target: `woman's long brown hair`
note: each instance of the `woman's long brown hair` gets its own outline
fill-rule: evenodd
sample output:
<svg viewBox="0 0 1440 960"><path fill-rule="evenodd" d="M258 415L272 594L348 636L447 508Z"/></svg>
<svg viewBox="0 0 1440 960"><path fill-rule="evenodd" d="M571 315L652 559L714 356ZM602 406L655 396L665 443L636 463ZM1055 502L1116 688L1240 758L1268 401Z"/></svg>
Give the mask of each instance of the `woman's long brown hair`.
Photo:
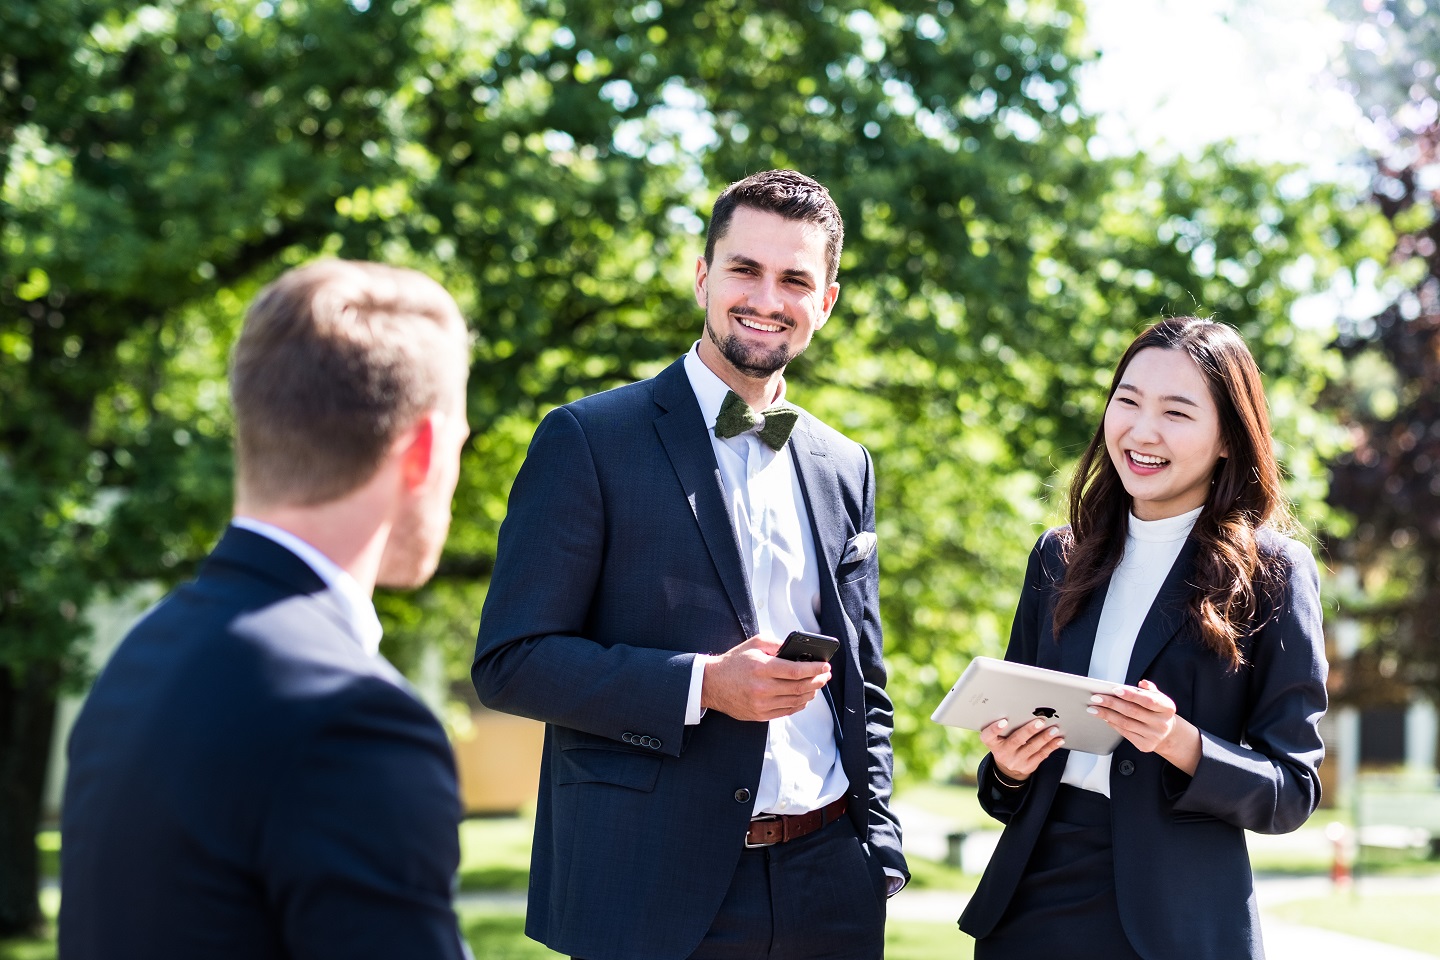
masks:
<svg viewBox="0 0 1440 960"><path fill-rule="evenodd" d="M1112 398L1132 360L1143 349L1183 350L1201 371L1219 415L1221 441L1228 453L1215 467L1209 496L1191 534L1199 543L1189 610L1204 643L1234 670L1244 663L1239 641L1260 625L1263 595L1276 583L1278 572L1258 551L1257 531L1266 525L1288 531L1291 523L1272 446L1267 406L1258 368L1239 334L1225 324L1194 317L1177 317L1157 322L1134 339L1117 366L1108 397ZM1106 448L1103 419L1079 462L1069 490L1069 529L1063 540L1067 568L1058 591L1054 619L1055 634L1079 615L1095 590L1104 588L1123 555L1132 501Z"/></svg>

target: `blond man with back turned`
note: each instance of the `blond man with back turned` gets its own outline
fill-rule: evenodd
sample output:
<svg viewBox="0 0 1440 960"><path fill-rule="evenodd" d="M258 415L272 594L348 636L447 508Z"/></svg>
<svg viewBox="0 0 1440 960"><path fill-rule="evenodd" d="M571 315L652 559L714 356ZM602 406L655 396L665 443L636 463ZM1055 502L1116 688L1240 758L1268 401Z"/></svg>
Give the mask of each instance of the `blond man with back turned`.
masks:
<svg viewBox="0 0 1440 960"><path fill-rule="evenodd" d="M237 433L235 517L194 581L178 588L132 629L98 679L72 734L63 821L61 955L68 958L458 958L466 955L451 904L460 808L451 753L441 726L378 651L381 629L370 598L375 585L418 586L433 573L447 530L466 427L467 332L455 302L438 284L413 270L329 260L290 271L266 288L251 307L233 357L231 383Z"/></svg>

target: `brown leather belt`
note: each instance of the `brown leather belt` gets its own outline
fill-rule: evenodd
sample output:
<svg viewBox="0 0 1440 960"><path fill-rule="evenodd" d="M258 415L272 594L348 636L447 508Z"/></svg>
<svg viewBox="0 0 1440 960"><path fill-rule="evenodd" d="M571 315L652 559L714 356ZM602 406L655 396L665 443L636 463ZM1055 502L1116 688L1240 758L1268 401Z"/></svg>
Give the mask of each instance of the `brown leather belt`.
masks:
<svg viewBox="0 0 1440 960"><path fill-rule="evenodd" d="M762 847L785 842L810 834L835 821L845 814L847 807L847 797L843 796L820 809L796 815L761 814L750 821L745 844L747 848Z"/></svg>

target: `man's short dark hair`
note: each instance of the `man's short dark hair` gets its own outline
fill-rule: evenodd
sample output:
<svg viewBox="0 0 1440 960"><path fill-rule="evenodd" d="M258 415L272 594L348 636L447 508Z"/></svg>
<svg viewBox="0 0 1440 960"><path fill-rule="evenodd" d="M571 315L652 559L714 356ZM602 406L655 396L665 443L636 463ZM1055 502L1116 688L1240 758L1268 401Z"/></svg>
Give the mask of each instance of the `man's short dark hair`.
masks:
<svg viewBox="0 0 1440 960"><path fill-rule="evenodd" d="M816 224L824 230L827 238L826 251L826 284L836 282L844 234L843 222L839 210L826 188L816 180L792 170L771 170L754 174L731 184L720 194L714 205L706 239L705 258L707 265L712 263L715 245L727 232L736 207L745 206L776 214L786 219Z"/></svg>

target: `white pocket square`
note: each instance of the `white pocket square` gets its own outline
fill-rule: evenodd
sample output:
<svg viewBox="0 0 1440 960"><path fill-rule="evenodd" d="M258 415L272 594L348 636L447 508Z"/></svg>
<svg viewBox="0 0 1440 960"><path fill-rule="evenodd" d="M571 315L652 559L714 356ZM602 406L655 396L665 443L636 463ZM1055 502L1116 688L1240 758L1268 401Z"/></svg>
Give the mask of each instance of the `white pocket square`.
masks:
<svg viewBox="0 0 1440 960"><path fill-rule="evenodd" d="M863 531L847 542L841 561L842 564L866 560L875 552L877 545L877 537L874 532Z"/></svg>

